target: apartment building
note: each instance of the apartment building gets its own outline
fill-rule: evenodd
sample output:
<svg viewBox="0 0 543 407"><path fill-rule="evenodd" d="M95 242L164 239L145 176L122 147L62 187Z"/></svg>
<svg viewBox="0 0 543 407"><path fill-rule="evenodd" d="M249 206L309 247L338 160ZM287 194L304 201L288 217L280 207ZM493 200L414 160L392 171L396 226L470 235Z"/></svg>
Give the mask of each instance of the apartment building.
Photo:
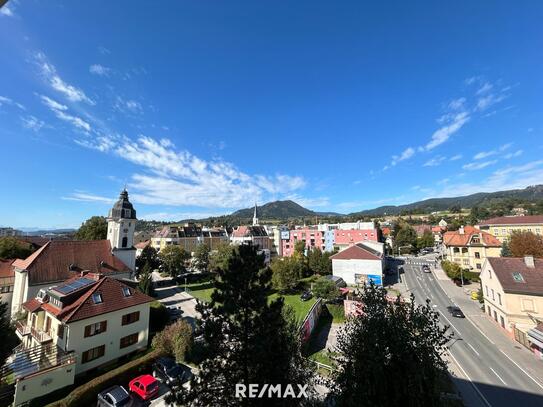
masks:
<svg viewBox="0 0 543 407"><path fill-rule="evenodd" d="M343 228L334 230L334 247L341 250L350 246L357 243L368 241L379 242L379 230L372 227L368 229L345 229Z"/></svg>
<svg viewBox="0 0 543 407"><path fill-rule="evenodd" d="M502 328L513 338L534 352L538 359L543 359L543 331L540 321L543 321L543 259L534 259L531 255L523 258L514 258L506 257L497 258L489 257L485 262L481 274L481 281L484 300L485 312Z"/></svg>
<svg viewBox="0 0 543 407"><path fill-rule="evenodd" d="M322 251L326 251L326 240L325 242L326 232L315 227L302 227L289 231L288 239L284 239L281 241L282 247L282 253L284 257L290 257L294 252L296 243L300 241L304 243L305 251L317 248Z"/></svg>
<svg viewBox="0 0 543 407"><path fill-rule="evenodd" d="M538 235L543 235L543 215L535 215L533 216L511 216L491 218L480 223L477 227L481 230L491 234L501 242L507 241L513 231L520 231L531 232Z"/></svg>
<svg viewBox="0 0 543 407"><path fill-rule="evenodd" d="M201 227L191 223L188 223L183 226L165 226L151 238L151 244L155 249L159 251L170 245L174 245L179 246L189 253L194 252L197 246L205 242Z"/></svg>
<svg viewBox="0 0 543 407"><path fill-rule="evenodd" d="M496 238L488 233L471 226L464 226L455 231L446 232L443 236L443 244L445 248L445 252L448 260L453 262L464 268L470 269L474 271L480 272L485 259L489 257L499 257L501 254L501 242Z"/></svg>
<svg viewBox="0 0 543 407"><path fill-rule="evenodd" d="M241 226L234 228L230 237L230 242L236 245L245 244L249 244L257 247L261 250L265 250L269 253L272 246L273 240L269 236L264 226L256 225L252 225L250 226Z"/></svg>

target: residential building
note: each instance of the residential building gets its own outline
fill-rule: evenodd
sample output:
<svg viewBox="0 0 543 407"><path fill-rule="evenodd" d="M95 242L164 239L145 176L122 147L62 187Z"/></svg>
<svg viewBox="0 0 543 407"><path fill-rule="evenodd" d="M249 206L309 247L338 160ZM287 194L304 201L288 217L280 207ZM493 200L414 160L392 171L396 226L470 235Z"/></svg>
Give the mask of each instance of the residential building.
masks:
<svg viewBox="0 0 543 407"><path fill-rule="evenodd" d="M300 241L304 243L305 251L317 248L322 251L326 251L325 236L326 231L320 231L315 227L301 227L290 231L289 232L289 240L282 240L282 252L284 257L290 257L294 252L296 243Z"/></svg>
<svg viewBox="0 0 543 407"><path fill-rule="evenodd" d="M538 358L543 358L543 340L541 326L543 319L543 259L535 259L529 255L523 258L514 258L506 257L498 258L490 257L486 259L481 274L481 283L483 292L485 312L502 328L513 338L525 346L533 350Z"/></svg>
<svg viewBox="0 0 543 407"><path fill-rule="evenodd" d="M119 199L109 212L107 240L85 241L61 240L53 240L49 241L25 259L16 259L13 263L15 277L11 309L12 317L19 312L23 303L36 296L40 289L44 289L73 277L84 271L102 274L119 279L132 279L134 274L136 249L133 245L133 237L136 220L136 213L128 199L128 192L123 189Z"/></svg>
<svg viewBox="0 0 543 407"><path fill-rule="evenodd" d="M501 254L501 242L489 233L480 230L472 226L462 226L456 231L448 231L443 236L443 242L447 259L459 265L463 268L467 268L475 271L480 272L485 259L489 257L499 257Z"/></svg>
<svg viewBox="0 0 543 407"><path fill-rule="evenodd" d="M216 250L221 243L229 243L229 237L225 229L219 228L210 228L204 227L202 229L203 243L207 245L210 250Z"/></svg>
<svg viewBox="0 0 543 407"><path fill-rule="evenodd" d="M442 227L443 229L447 229L448 223L443 219L442 218L438 224L438 226Z"/></svg>
<svg viewBox="0 0 543 407"><path fill-rule="evenodd" d="M437 245L438 244L442 243L443 239L443 235L446 231L446 228L439 225L435 226L432 226L431 231L434 237L434 241Z"/></svg>
<svg viewBox="0 0 543 407"><path fill-rule="evenodd" d="M379 242L379 233L378 229L372 228L366 229L349 229L341 228L334 231L334 247L341 249L347 248L353 244L366 241L372 241Z"/></svg>
<svg viewBox="0 0 543 407"><path fill-rule="evenodd" d="M155 235L151 240L151 244L155 249L159 251L170 245L174 245L179 246L189 253L193 253L198 245L204 243L204 236L202 232L202 228L192 223L187 223L183 226L165 226L159 231Z"/></svg>
<svg viewBox="0 0 543 407"><path fill-rule="evenodd" d="M234 229L230 237L230 242L237 245L244 244L250 244L257 247L262 250L266 250L270 251L271 245L271 241L266 230L264 226L256 225L252 225L250 226L240 226Z"/></svg>
<svg viewBox="0 0 543 407"><path fill-rule="evenodd" d="M13 267L14 259L0 259L0 301L8 304L8 310L11 310L11 305L14 286L15 274Z"/></svg>
<svg viewBox="0 0 543 407"><path fill-rule="evenodd" d="M143 231L136 231L134 234L134 245L135 245L139 243L148 241L153 237L155 233L152 231L147 230Z"/></svg>
<svg viewBox="0 0 543 407"><path fill-rule="evenodd" d="M147 348L150 305L152 298L118 280L98 274L84 272L57 285L40 290L36 297L24 302L23 307L28 314L25 320L16 322L16 332L22 341L21 348L14 353L11 364L12 374L18 379L16 393L16 403L44 395L57 388L56 378L60 375L62 379L57 381L63 386L72 384L74 376L116 360L121 357ZM67 372L61 364L59 372L56 366L37 366L33 364L31 354L49 357L48 353L53 352L71 357L74 362L70 366L73 371ZM39 375L41 382L48 381L52 386L20 386L35 375Z"/></svg>
<svg viewBox="0 0 543 407"><path fill-rule="evenodd" d="M421 224L419 225L414 225L413 227L417 234L417 237L421 237L423 236L425 232L432 232L432 226L427 224Z"/></svg>
<svg viewBox="0 0 543 407"><path fill-rule="evenodd" d="M330 257L332 262L332 272L334 276L340 277L349 285L354 285L365 284L371 281L378 285L382 285L383 280L384 260L384 243L372 242L371 247L365 242L354 244Z"/></svg>
<svg viewBox="0 0 543 407"><path fill-rule="evenodd" d="M22 231L14 229L10 227L0 227L0 238L3 237L13 237L20 236L23 234Z"/></svg>
<svg viewBox="0 0 543 407"><path fill-rule="evenodd" d="M283 247L282 240L288 240L290 235L287 227L283 225L284 226L270 226L266 225L265 228L267 233L270 238L271 242L271 257L277 257L275 256L282 257L283 255Z"/></svg>
<svg viewBox="0 0 543 407"><path fill-rule="evenodd" d="M511 216L491 218L480 223L477 227L482 231L488 232L498 239L501 242L507 241L513 231L520 231L531 232L538 235L543 235L543 215L535 215L531 216Z"/></svg>
<svg viewBox="0 0 543 407"><path fill-rule="evenodd" d="M141 254L144 249L151 244L151 241L149 240L141 242L135 244L136 252L135 256L136 256L137 259Z"/></svg>

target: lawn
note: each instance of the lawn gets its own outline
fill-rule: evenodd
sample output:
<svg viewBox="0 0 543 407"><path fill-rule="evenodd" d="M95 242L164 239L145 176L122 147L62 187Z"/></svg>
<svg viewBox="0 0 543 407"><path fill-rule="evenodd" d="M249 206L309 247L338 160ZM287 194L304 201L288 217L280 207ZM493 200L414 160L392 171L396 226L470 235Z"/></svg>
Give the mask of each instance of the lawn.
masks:
<svg viewBox="0 0 543 407"><path fill-rule="evenodd" d="M315 298L304 302L300 300L300 293L295 294L290 294L282 295L286 304L293 308L297 319L301 321L303 320L316 300ZM208 280L189 284L187 284L187 289L192 296L202 301L207 302L211 302L211 294L213 291L213 285L212 280ZM279 296L281 294L274 293L269 296L269 301L271 301ZM184 283L178 286L183 289L184 287Z"/></svg>
<svg viewBox="0 0 543 407"><path fill-rule="evenodd" d="M333 320L331 321L334 323L341 323L345 322L345 314L344 305L342 304L327 304L325 305L329 312L332 316Z"/></svg>

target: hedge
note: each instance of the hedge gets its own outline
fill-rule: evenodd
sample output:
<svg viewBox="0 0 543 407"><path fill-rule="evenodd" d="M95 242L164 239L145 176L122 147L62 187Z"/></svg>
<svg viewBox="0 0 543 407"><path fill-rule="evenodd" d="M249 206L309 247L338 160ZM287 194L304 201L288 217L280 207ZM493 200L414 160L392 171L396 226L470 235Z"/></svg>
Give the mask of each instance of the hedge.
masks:
<svg viewBox="0 0 543 407"><path fill-rule="evenodd" d="M95 405L97 400L97 394L102 391L114 385L125 385L134 378L144 373L148 373L153 361L162 354L157 351L151 351L143 356L95 378L84 384L76 388L64 398L48 405L47 407L60 407L83 406Z"/></svg>

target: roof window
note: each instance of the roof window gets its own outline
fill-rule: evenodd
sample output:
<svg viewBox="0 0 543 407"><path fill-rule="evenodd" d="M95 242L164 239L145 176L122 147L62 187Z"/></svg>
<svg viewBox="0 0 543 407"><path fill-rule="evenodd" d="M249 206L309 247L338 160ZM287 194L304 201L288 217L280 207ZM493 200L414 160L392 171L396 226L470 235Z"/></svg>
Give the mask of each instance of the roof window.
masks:
<svg viewBox="0 0 543 407"><path fill-rule="evenodd" d="M129 289L131 288L126 287L122 287L122 291L124 296L127 297L131 296L132 294L131 290Z"/></svg>
<svg viewBox="0 0 543 407"><path fill-rule="evenodd" d="M515 282L517 282L521 283L525 282L523 277L521 273L519 272L513 272L512 275Z"/></svg>
<svg viewBox="0 0 543 407"><path fill-rule="evenodd" d="M101 293L94 293L92 296L93 301L95 304L99 304L103 302L103 301Z"/></svg>

